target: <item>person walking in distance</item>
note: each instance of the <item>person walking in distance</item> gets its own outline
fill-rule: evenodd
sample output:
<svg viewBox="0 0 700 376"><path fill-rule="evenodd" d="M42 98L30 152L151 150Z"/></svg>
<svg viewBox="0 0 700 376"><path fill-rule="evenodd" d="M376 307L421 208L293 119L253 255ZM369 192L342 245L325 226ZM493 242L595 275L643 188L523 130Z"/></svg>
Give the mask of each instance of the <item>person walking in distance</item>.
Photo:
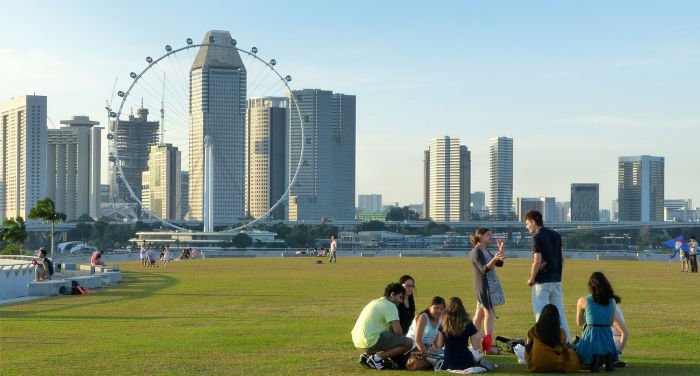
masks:
<svg viewBox="0 0 700 376"><path fill-rule="evenodd" d="M694 273L698 272L697 256L698 248L698 243L695 237L696 236L691 236L688 241L689 251L690 271Z"/></svg>
<svg viewBox="0 0 700 376"><path fill-rule="evenodd" d="M336 257L337 241L335 236L331 236L331 239L329 249L329 263L336 263Z"/></svg>
<svg viewBox="0 0 700 376"><path fill-rule="evenodd" d="M564 263L561 236L555 231L544 227L542 215L539 211L531 210L525 214L525 224L527 229L532 235L532 244L533 260L527 285L531 287L533 310L536 322L542 310L548 304L553 304L558 308L562 327L566 334L567 342L571 340L571 336L563 307L562 274Z"/></svg>

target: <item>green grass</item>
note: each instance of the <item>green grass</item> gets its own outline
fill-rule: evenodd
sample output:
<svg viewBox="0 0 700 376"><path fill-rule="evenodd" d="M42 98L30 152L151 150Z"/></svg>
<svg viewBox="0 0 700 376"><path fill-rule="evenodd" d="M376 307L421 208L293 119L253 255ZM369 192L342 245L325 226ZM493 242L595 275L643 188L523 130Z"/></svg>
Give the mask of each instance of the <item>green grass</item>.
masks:
<svg viewBox="0 0 700 376"><path fill-rule="evenodd" d="M360 368L350 337L350 331L360 310L372 299L381 296L385 285L406 273L416 278L417 305L421 310L434 295L463 297L471 313L474 306L471 270L465 258L341 258L337 264L314 264L312 258L278 258L274 259L213 259L171 263L166 274L160 268L144 270L135 262L123 263L123 281L112 287L95 290L94 295L54 297L0 307L0 374L53 375L170 375L220 374L228 375L365 375L377 372ZM665 263L619 261L585 261L567 260L564 283L567 318L573 334L581 334L575 326L574 310L577 298L586 293L587 279L592 271L604 271L623 300L623 308L632 335L623 359L631 366L618 372L631 375L700 374L699 340L700 274L679 273L677 263L671 268ZM530 263L523 259L510 259L500 273L508 302L497 310L496 334L521 338L533 324L529 289L526 284ZM524 373L512 355L491 357L498 365L500 374Z"/></svg>

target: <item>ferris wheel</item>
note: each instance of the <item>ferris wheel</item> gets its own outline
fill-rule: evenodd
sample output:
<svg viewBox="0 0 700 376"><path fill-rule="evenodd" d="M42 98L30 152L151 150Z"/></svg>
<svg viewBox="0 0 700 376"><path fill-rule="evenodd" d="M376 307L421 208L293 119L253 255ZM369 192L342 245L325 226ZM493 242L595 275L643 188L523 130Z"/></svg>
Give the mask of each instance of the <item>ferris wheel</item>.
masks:
<svg viewBox="0 0 700 376"><path fill-rule="evenodd" d="M110 119L108 131L110 180L110 201L117 203L129 202L139 205L145 214L172 228L182 231L190 231L173 223L190 213L189 218L196 220L207 215L207 200L232 197L230 206L212 210L227 223L239 223L245 215L250 221L231 230L244 229L279 212L297 178L302 162L305 142L299 141L296 154L287 153L284 184L273 196L268 191L253 195L246 191L244 177L264 190L267 183L260 172L272 164L272 117L277 127L293 125L300 136L294 139L304 140L303 118L291 85L292 76L279 73L276 59L264 60L256 47L242 50L228 32L211 31L207 33L201 44L188 37L182 47L165 46L162 55L145 57L146 66L140 71L129 72L129 88L117 92L119 99L118 107L106 106ZM189 175L189 184L165 184L160 179L172 179L185 170ZM263 123L263 129L248 134L246 128L255 122ZM243 216L240 211L241 199L245 201ZM202 208L196 204L203 192ZM180 212L171 211L180 204ZM251 168L254 157L258 164ZM277 156L281 151L277 144ZM276 179L279 188L279 175Z"/></svg>

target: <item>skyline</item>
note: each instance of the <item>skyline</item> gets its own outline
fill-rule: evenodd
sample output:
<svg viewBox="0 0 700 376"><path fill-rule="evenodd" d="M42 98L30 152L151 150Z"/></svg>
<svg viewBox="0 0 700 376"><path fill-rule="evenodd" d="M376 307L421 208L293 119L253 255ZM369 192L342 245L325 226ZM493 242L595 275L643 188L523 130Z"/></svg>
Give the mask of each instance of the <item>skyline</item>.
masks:
<svg viewBox="0 0 700 376"><path fill-rule="evenodd" d="M34 93L48 96L49 126L81 114L107 125L103 102L111 96L115 77L119 76L117 91L125 87L128 72L144 68L144 58L161 52L164 44L183 45L186 38L200 40L209 29L229 30L243 48L257 46L263 56L277 59L279 72L294 76L293 89L317 88L357 96L357 194L380 193L387 203L413 204L422 202L422 156L431 139L442 136L459 137L472 154L472 191L488 191L488 141L501 135L514 139L514 197L554 196L559 201L569 201L571 183L600 183L600 209L608 209L617 195L617 164L619 156L652 155L666 158L665 199L699 199L700 176L693 174L700 137L699 93L700 33L694 25L700 4L687 1L665 3L621 1L613 4L576 1L563 3L475 2L443 2L426 9L420 2L409 2L398 7L361 1L349 8L321 2L287 3L272 1L260 4L218 3L202 10L182 2L146 4L126 1L109 7L82 1L69 4L31 2L1 6L14 15L0 25L0 32L14 36L0 47L0 101ZM555 180L548 174L557 171Z"/></svg>

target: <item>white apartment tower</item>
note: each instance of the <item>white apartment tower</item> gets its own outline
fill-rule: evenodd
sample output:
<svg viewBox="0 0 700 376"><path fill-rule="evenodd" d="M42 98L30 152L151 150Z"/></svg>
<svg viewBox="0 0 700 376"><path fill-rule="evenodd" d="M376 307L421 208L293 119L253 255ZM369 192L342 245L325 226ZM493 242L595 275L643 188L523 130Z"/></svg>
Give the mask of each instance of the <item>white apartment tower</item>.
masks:
<svg viewBox="0 0 700 376"><path fill-rule="evenodd" d="M149 168L143 175L144 188L142 191L142 204L144 208L148 209L159 217L166 220L173 221L182 219L181 204L181 190L182 186L181 173L181 152L171 144L151 145L148 164Z"/></svg>
<svg viewBox="0 0 700 376"><path fill-rule="evenodd" d="M21 216L26 219L37 201L46 198L47 189L46 156L47 134L47 100L46 96L29 95L13 98L7 102L0 104L0 177L0 214L3 218L14 218Z"/></svg>
<svg viewBox="0 0 700 376"><path fill-rule="evenodd" d="M287 187L287 154L288 107L289 101L287 97L262 97L248 99L246 119L245 180L246 184L245 202L246 214L254 218L259 218L282 197ZM269 216L273 219L286 219L285 210L286 205L280 204Z"/></svg>
<svg viewBox="0 0 700 376"><path fill-rule="evenodd" d="M59 129L48 129L47 166L47 196L55 202L56 210L65 214L68 220L74 220L85 214L93 218L99 217L100 200L101 156L101 128L96 126L99 122L90 120L88 116L73 116L72 120L63 120L59 123L68 125Z"/></svg>
<svg viewBox="0 0 700 376"><path fill-rule="evenodd" d="M206 34L190 71L189 140L189 217L193 220L204 220L204 161L205 157L204 142L206 135L213 141L213 170L215 175L213 181L213 225L223 225L235 223L244 216L245 125L247 72L238 52L233 46L233 39L228 31L210 31Z"/></svg>
<svg viewBox="0 0 700 376"><path fill-rule="evenodd" d="M490 140L489 147L489 215L496 220L509 220L512 214L513 198L513 139L506 137L498 137Z"/></svg>
<svg viewBox="0 0 700 376"><path fill-rule="evenodd" d="M425 153L425 166L424 166L427 191L424 196L429 205L423 205L427 211L424 216L435 221L442 222L451 222L466 221L470 219L470 198L471 194L470 177L471 164L470 153L466 147L461 145L459 138L445 136L431 140L428 149Z"/></svg>

